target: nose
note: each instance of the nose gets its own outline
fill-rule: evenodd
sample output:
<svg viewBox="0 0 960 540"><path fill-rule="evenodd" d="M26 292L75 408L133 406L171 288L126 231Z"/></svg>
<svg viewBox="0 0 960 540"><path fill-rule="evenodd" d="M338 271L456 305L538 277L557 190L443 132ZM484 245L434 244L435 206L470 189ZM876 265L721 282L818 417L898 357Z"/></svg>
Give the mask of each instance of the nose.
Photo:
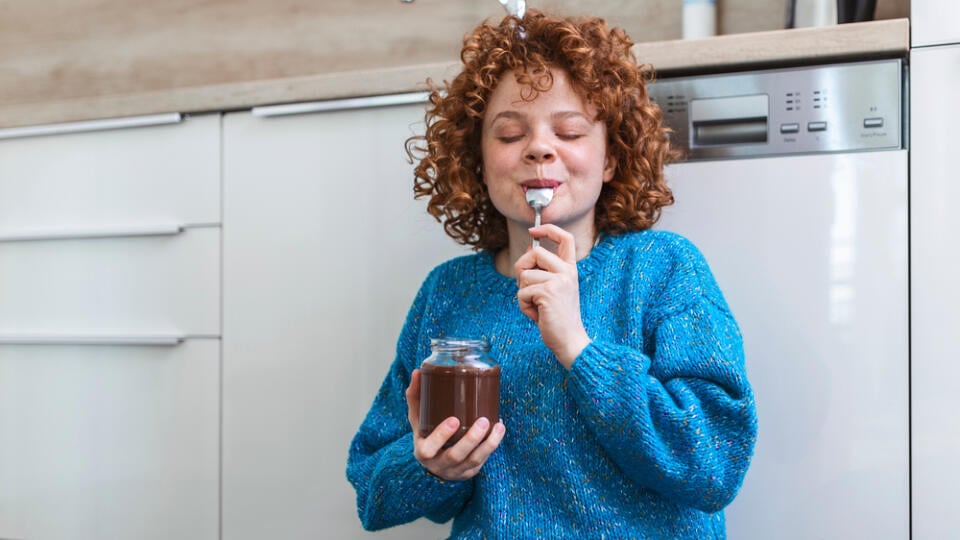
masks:
<svg viewBox="0 0 960 540"><path fill-rule="evenodd" d="M524 159L529 162L534 163L545 163L554 160L556 156L555 151L543 135L532 137L524 153Z"/></svg>

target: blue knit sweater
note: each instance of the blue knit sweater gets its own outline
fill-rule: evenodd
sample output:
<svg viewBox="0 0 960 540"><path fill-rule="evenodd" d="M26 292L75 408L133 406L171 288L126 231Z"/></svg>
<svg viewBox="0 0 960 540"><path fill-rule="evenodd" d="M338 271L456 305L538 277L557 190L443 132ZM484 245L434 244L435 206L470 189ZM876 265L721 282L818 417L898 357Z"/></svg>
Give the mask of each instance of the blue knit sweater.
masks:
<svg viewBox="0 0 960 540"><path fill-rule="evenodd" d="M740 332L701 254L688 240L669 232L645 231L605 237L578 265L583 323L592 340L567 372L541 341L537 326L518 310L516 281L496 272L491 254L483 252L450 260L431 271L414 300L398 342L396 358L349 450L347 476L356 489L359 514L365 529L379 529L425 517L441 523L453 518L452 538L588 538L701 539L726 537L722 510L738 491L751 458L757 427L753 395L746 376ZM443 481L428 474L415 459L404 394L412 372L430 353L430 338L443 336L484 337L491 343L491 355L502 366L501 414L507 429L505 438L475 478L457 482Z"/></svg>

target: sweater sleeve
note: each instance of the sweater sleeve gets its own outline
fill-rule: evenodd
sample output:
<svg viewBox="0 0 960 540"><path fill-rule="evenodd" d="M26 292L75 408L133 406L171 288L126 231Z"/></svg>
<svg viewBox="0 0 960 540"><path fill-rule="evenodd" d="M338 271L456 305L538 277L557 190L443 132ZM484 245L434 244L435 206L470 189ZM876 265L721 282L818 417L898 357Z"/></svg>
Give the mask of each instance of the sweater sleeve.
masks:
<svg viewBox="0 0 960 540"><path fill-rule="evenodd" d="M719 293L697 286L694 298L677 311L658 317L650 334L654 344L652 357L630 347L609 342L593 341L576 359L570 371L571 391L591 429L609 455L633 481L681 504L709 512L718 511L731 502L739 489L751 459L757 428L754 398L745 374L742 340L738 327Z"/></svg>
<svg viewBox="0 0 960 540"><path fill-rule="evenodd" d="M368 530L377 530L409 522L423 516L440 523L450 520L461 510L472 493L473 481L449 482L430 475L413 456L413 434L408 420L405 394L413 367L417 366L418 344L422 317L434 279L432 273L418 294L409 312L397 346L397 355L367 415L354 438L349 450L347 466L347 477L356 490L358 511L363 527Z"/></svg>

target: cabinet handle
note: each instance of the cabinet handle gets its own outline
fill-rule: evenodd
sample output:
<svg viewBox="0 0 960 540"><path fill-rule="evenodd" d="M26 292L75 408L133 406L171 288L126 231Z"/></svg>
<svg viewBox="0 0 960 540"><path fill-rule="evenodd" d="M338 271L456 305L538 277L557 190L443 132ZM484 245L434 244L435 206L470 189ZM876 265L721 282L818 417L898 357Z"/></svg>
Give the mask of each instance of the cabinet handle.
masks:
<svg viewBox="0 0 960 540"><path fill-rule="evenodd" d="M157 114L95 120L17 127L0 129L0 140L4 139L23 138L27 137L85 132L137 127L171 124L181 122L183 117L180 113Z"/></svg>
<svg viewBox="0 0 960 540"><path fill-rule="evenodd" d="M382 95L319 101L255 107L251 110L252 116L271 117L321 112L325 112L369 108L413 104L426 102L430 92L415 92L410 93Z"/></svg>
<svg viewBox="0 0 960 540"><path fill-rule="evenodd" d="M126 237L153 236L173 236L183 232L186 226L178 224L169 224L165 225L154 225L137 227L90 229L72 229L41 231L33 231L14 233L0 233L0 242L40 241L51 240Z"/></svg>
<svg viewBox="0 0 960 540"><path fill-rule="evenodd" d="M176 346L184 341L185 335L167 335L157 334L155 335L124 335L113 336L71 335L0 335L0 345L97 345L120 346Z"/></svg>

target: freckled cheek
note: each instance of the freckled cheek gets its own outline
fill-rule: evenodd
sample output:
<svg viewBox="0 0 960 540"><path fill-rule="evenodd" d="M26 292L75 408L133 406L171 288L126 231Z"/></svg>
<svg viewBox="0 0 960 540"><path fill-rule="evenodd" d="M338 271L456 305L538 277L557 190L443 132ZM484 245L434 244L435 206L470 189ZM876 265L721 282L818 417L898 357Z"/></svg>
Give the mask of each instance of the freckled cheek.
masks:
<svg viewBox="0 0 960 540"><path fill-rule="evenodd" d="M572 173L581 176L594 176L598 174L602 177L606 159L603 148L590 148L569 155L567 161Z"/></svg>
<svg viewBox="0 0 960 540"><path fill-rule="evenodd" d="M587 156L580 154L575 154L573 155L568 155L563 161L568 173L574 177L579 177L588 176L594 168L592 165L591 160L587 158Z"/></svg>
<svg viewBox="0 0 960 540"><path fill-rule="evenodd" d="M494 158L484 160L484 165L483 180L486 185L494 206L501 211L505 210L504 205L520 205L513 199L519 199L515 191L519 189L512 179L512 173L513 169L506 160Z"/></svg>
<svg viewBox="0 0 960 540"><path fill-rule="evenodd" d="M492 188L494 184L505 183L512 183L512 177L517 165L517 161L508 156L503 151L492 155L486 154L483 161L484 181Z"/></svg>

